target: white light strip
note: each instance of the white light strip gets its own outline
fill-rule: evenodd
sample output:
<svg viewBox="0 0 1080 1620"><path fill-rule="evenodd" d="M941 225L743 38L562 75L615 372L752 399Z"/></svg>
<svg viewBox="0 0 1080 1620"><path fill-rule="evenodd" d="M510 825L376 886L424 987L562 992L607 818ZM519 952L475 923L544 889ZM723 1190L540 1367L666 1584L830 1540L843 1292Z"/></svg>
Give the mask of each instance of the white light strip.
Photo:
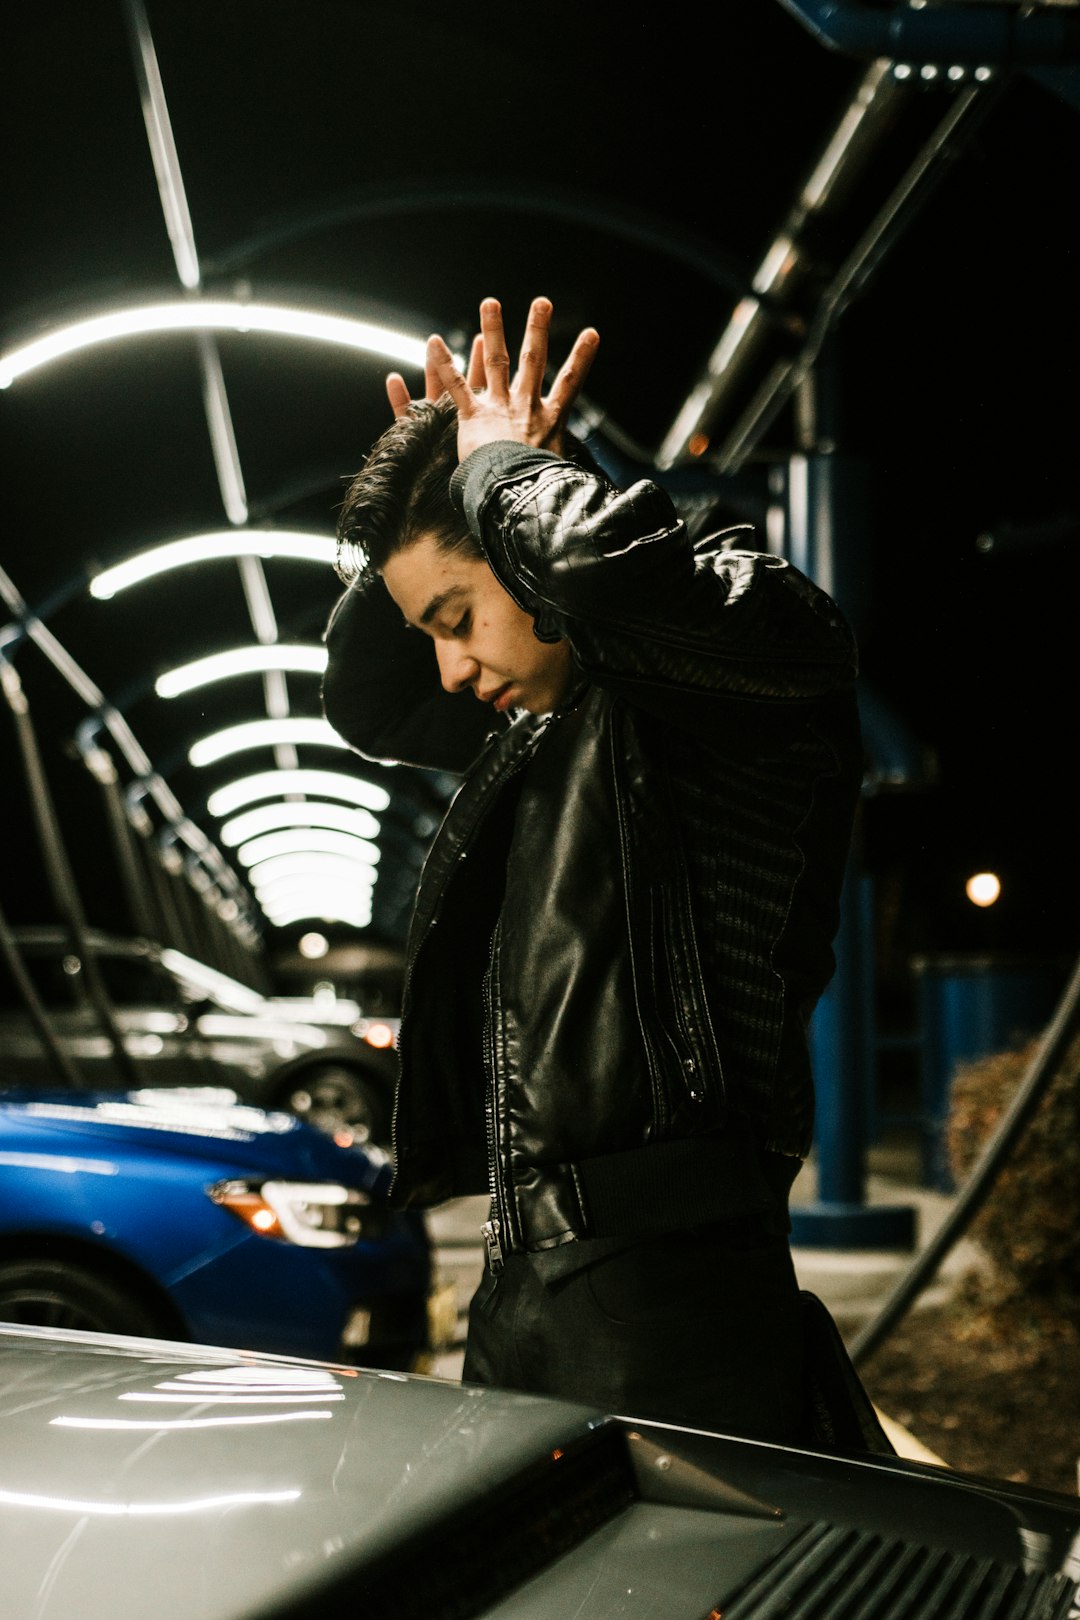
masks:
<svg viewBox="0 0 1080 1620"><path fill-rule="evenodd" d="M259 862L276 856L310 852L330 854L361 862L373 868L381 857L379 847L369 840L359 839L350 834L321 829L295 828L264 834L239 846L236 852L238 860L245 866L253 866Z"/></svg>
<svg viewBox="0 0 1080 1620"><path fill-rule="evenodd" d="M80 1430L141 1431L157 1432L225 1427L254 1426L300 1421L330 1420L333 1416L328 1410L308 1410L303 1411L171 1420L98 1418L74 1416L59 1416L49 1420L49 1426Z"/></svg>
<svg viewBox="0 0 1080 1620"><path fill-rule="evenodd" d="M267 833L281 829L320 828L333 829L367 841L378 835L379 825L365 810L356 810L340 805L308 800L263 805L241 813L224 823L220 831L220 842L229 849Z"/></svg>
<svg viewBox="0 0 1080 1620"><path fill-rule="evenodd" d="M347 900L328 894L322 898L310 895L291 904L278 907L267 906L263 908L268 919L274 926L283 927L299 922L318 921L324 923L341 922L357 928L366 928L372 921L372 911L370 906L355 906Z"/></svg>
<svg viewBox="0 0 1080 1620"><path fill-rule="evenodd" d="M228 816L243 806L264 798L276 798L289 793L315 794L340 799L373 811L385 810L389 805L390 797L386 790L372 783L340 773L311 769L259 772L224 786L208 796L207 807L212 816ZM373 830L366 836L377 837L379 824L373 822Z"/></svg>
<svg viewBox="0 0 1080 1620"><path fill-rule="evenodd" d="M255 1013L265 1008L265 1001L262 995L229 976L170 947L165 947L160 954L161 965L189 985L210 995L222 1006L240 1013Z"/></svg>
<svg viewBox="0 0 1080 1620"><path fill-rule="evenodd" d="M204 657L162 674L155 682L155 691L159 697L171 698L223 679L275 670L296 673L305 672L320 675L326 670L328 656L327 648L315 645L277 643L270 645L256 645L238 648Z"/></svg>
<svg viewBox="0 0 1080 1620"><path fill-rule="evenodd" d="M117 1400L136 1402L143 1404L197 1404L201 1406L216 1404L243 1405L299 1404L305 1402L331 1402L344 1400L344 1390L337 1393L330 1391L307 1393L303 1392L275 1394L253 1393L231 1393L225 1394L203 1393L201 1389L193 1388L180 1393L124 1391L117 1395ZM158 1389L171 1389L176 1386L169 1384ZM289 1129L296 1129L294 1122Z"/></svg>
<svg viewBox="0 0 1080 1620"><path fill-rule="evenodd" d="M340 881L354 891L364 888L371 889L378 875L371 865L339 856L297 853L277 856L258 863L249 870L248 879L260 898L273 883L295 877L297 881L311 879Z"/></svg>
<svg viewBox="0 0 1080 1620"><path fill-rule="evenodd" d="M200 273L193 231L155 48L142 0L127 0L126 9L131 30L135 64L145 125L168 234L179 279L185 288L194 289L200 284Z"/></svg>
<svg viewBox="0 0 1080 1620"><path fill-rule="evenodd" d="M318 905L325 916L327 907L344 908L351 912L370 914L373 903L371 887L348 887L338 879L321 879L317 881L309 876L281 879L259 896L259 904L266 913L273 915L283 909L292 909L298 905Z"/></svg>
<svg viewBox="0 0 1080 1620"><path fill-rule="evenodd" d="M279 879L258 895L258 904L266 911L271 913L283 907L290 908L298 904L319 904L322 909L329 905L370 912L373 903L373 893L370 885L350 885L338 877L316 879L311 873L306 875Z"/></svg>
<svg viewBox="0 0 1080 1620"><path fill-rule="evenodd" d="M335 872L316 872L308 869L278 875L263 882L258 891L259 904L265 909L315 898L324 904L328 899L352 907L366 907L371 905L373 897L373 884L371 874L365 882L362 876L352 877Z"/></svg>
<svg viewBox="0 0 1080 1620"><path fill-rule="evenodd" d="M313 880L310 876L305 878L282 879L260 898L259 904L269 914L292 909L297 905L316 904L325 911L325 907L344 908L352 912L365 912L370 914L373 898L370 888L347 888L336 880Z"/></svg>
<svg viewBox="0 0 1080 1620"><path fill-rule="evenodd" d="M188 758L192 766L200 767L214 763L235 753L253 748L272 747L282 744L300 744L324 746L342 750L348 747L341 735L326 720L314 718L290 718L257 720L230 727L200 739L190 747Z"/></svg>
<svg viewBox="0 0 1080 1620"><path fill-rule="evenodd" d="M212 450L225 512L229 522L239 527L248 522L249 508L236 438L216 341L210 333L200 332L196 339L202 375L202 394Z"/></svg>
<svg viewBox="0 0 1080 1620"><path fill-rule="evenodd" d="M319 1050L327 1044L328 1037L325 1031L313 1026L265 1017L245 1017L223 1014L205 1013L197 1015L196 1026L199 1035L212 1039L253 1041L288 1042L309 1050Z"/></svg>
<svg viewBox="0 0 1080 1620"><path fill-rule="evenodd" d="M265 559L288 558L328 565L334 564L337 552L336 540L322 535L290 530L235 529L188 536L148 549L98 574L90 583L90 592L96 599L107 600L131 586L170 570L213 560L250 556Z"/></svg>
<svg viewBox="0 0 1080 1620"><path fill-rule="evenodd" d="M372 897L368 894L348 894L335 887L320 887L308 885L299 890L277 893L260 902L264 913L274 921L285 915L320 916L324 918L337 917L344 919L361 918L366 922L371 920L373 909Z"/></svg>
<svg viewBox="0 0 1080 1620"><path fill-rule="evenodd" d="M299 1499L302 1493L297 1488L277 1491L235 1493L213 1497L196 1498L184 1501L156 1503L144 1501L132 1502L96 1501L86 1499L53 1497L24 1492L0 1490L0 1504L58 1511L88 1516L121 1517L143 1517L207 1512L246 1505L290 1502Z"/></svg>
<svg viewBox="0 0 1080 1620"><path fill-rule="evenodd" d="M260 333L329 343L423 369L426 341L367 322L308 310L266 304L192 297L184 300L117 309L65 325L0 356L0 389L6 388L21 377L56 360L88 348L134 336L173 331L227 330L242 333Z"/></svg>

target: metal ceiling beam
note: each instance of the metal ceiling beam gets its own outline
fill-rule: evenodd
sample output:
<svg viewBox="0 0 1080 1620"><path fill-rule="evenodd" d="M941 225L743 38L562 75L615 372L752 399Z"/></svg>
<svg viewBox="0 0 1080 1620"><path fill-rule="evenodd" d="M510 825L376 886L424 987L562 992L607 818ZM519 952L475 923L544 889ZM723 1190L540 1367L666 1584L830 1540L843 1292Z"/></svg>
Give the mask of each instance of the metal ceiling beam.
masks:
<svg viewBox="0 0 1080 1620"><path fill-rule="evenodd" d="M780 0L780 4L826 47L862 58L887 57L914 65L922 63L1012 66L1060 66L1080 61L1080 17L1060 4L974 3L931 5L914 0L886 9L856 0Z"/></svg>
<svg viewBox="0 0 1080 1620"><path fill-rule="evenodd" d="M663 470L707 453L709 466L722 476L738 471L800 382L807 376L835 319L862 289L892 243L960 149L977 114L990 106L995 81L987 68L971 83L959 85L943 116L927 137L925 97L898 77L894 64L881 59L871 64L754 274L751 293L740 300L657 452L656 463ZM910 164L875 208L867 204L883 154L906 139L916 148ZM906 127L911 120L920 126L917 133Z"/></svg>

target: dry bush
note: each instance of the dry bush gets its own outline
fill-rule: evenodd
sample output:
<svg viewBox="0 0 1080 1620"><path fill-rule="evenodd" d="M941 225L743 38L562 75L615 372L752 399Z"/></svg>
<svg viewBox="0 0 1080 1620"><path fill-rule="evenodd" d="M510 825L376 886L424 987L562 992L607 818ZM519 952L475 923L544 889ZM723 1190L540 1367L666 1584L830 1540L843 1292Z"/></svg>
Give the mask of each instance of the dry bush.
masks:
<svg viewBox="0 0 1080 1620"><path fill-rule="evenodd" d="M1080 1036L1071 1045L969 1230L992 1264L1002 1303L1007 1300L1015 1314L1027 1301L1038 1319L1050 1309L1072 1323L1080 1322ZM1013 1099L1031 1063L1038 1041L1020 1048L959 1065L953 1083L946 1141L950 1165L958 1186L962 1186Z"/></svg>

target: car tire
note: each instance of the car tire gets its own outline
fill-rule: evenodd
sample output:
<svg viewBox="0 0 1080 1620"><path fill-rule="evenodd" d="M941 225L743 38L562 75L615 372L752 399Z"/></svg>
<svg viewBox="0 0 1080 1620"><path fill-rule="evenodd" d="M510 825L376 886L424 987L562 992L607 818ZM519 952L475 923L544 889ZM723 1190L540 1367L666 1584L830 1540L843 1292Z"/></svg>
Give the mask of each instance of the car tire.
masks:
<svg viewBox="0 0 1080 1620"><path fill-rule="evenodd" d="M287 1085L279 1095L280 1106L330 1135L342 1130L349 1131L360 1145L371 1142L385 1148L390 1145L391 1106L388 1096L381 1086L356 1069L344 1064L333 1063L308 1066L291 1074Z"/></svg>
<svg viewBox="0 0 1080 1620"><path fill-rule="evenodd" d="M164 1322L161 1316L134 1292L101 1273L73 1261L44 1259L0 1261L0 1320L19 1324L147 1337L176 1336L175 1328Z"/></svg>

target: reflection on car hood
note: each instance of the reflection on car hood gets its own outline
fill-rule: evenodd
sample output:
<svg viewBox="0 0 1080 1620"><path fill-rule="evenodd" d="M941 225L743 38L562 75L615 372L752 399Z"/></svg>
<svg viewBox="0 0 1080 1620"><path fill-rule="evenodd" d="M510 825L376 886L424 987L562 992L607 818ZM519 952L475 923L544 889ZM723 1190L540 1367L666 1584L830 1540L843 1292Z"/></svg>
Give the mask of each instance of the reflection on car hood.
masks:
<svg viewBox="0 0 1080 1620"><path fill-rule="evenodd" d="M159 1152L226 1161L235 1168L250 1164L264 1174L294 1179L332 1179L381 1191L389 1181L389 1161L374 1147L339 1147L330 1137L284 1112L271 1112L235 1103L232 1092L147 1090L121 1093L15 1092L0 1096L0 1160L10 1161L10 1152L34 1146L69 1146L73 1136L89 1145L106 1142L138 1155Z"/></svg>
<svg viewBox="0 0 1080 1620"><path fill-rule="evenodd" d="M4 1613L46 1620L236 1620L269 1611L271 1594L279 1599L358 1557L375 1557L397 1538L492 1490L525 1457L548 1454L586 1430L593 1413L528 1396L202 1347L4 1328L0 1334L0 1541L6 1543Z"/></svg>

